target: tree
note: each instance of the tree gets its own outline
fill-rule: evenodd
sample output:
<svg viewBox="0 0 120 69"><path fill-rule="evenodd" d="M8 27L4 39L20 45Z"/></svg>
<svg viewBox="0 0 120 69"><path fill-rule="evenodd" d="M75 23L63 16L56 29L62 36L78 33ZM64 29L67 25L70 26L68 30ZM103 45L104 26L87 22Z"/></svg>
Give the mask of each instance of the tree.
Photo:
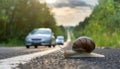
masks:
<svg viewBox="0 0 120 69"><path fill-rule="evenodd" d="M35 28L43 28L41 27L47 28L51 28L54 32L57 37L58 33L62 33L60 32L64 30L61 30L56 24L56 22L53 16L54 15L50 13L50 9L48 8L46 3L42 3L42 4L38 1L40 0L0 0L0 10L3 10L1 11L0 12L0 36L3 36L1 37L0 38L0 42L3 42L8 43L12 41L20 41L24 42L24 40L27 34Z"/></svg>
<svg viewBox="0 0 120 69"><path fill-rule="evenodd" d="M104 46L102 45L109 46L115 45L117 46L119 45L119 41L120 37L117 35L120 35L119 29L120 27L120 12L119 14L120 10L119 11L120 7L120 1L116 0L100 0L99 3L100 4L96 6L93 11L89 18L87 19L83 22L79 23L79 25L75 27L75 31L76 29L80 29L74 32L80 31L76 34L75 35L77 38L80 35L88 36L93 38L96 42L98 46L99 45Z"/></svg>

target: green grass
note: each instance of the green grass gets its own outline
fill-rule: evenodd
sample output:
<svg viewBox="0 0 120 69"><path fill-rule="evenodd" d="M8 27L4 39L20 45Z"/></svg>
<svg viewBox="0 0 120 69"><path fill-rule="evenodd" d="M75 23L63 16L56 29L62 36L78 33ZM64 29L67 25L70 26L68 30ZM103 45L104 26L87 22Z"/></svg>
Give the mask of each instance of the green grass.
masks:
<svg viewBox="0 0 120 69"><path fill-rule="evenodd" d="M71 31L70 30L70 35L72 40L72 44L76 39L73 32Z"/></svg>
<svg viewBox="0 0 120 69"><path fill-rule="evenodd" d="M92 35L94 36L92 36L97 46L109 47L118 48L120 47L120 36L116 34L114 35L103 35L99 36L101 35L97 36Z"/></svg>
<svg viewBox="0 0 120 69"><path fill-rule="evenodd" d="M96 34L92 33L94 34L88 34L83 36L87 36L91 38L92 38L95 43L97 47L105 47L116 48L120 48L120 34L119 33L107 34ZM74 36L72 33L72 37L74 37L73 40L74 42L75 38L76 35L80 37L80 36L74 33ZM78 38L77 36L76 40Z"/></svg>

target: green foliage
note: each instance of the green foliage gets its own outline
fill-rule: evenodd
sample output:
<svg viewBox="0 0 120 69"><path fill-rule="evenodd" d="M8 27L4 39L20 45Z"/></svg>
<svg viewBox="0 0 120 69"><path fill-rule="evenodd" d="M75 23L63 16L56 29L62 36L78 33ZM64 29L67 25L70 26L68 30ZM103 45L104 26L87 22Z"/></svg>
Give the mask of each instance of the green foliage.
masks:
<svg viewBox="0 0 120 69"><path fill-rule="evenodd" d="M120 33L119 31L120 27L120 12L119 14L120 10L120 1L118 0L100 0L99 5L97 5L94 9L93 13L91 14L89 18L86 18L84 22L80 22L78 26L76 26L74 30L78 29L77 30L77 31L74 31L74 35L77 37L82 36L88 36L92 38L93 38L96 43L97 46L110 46L119 47L120 45L120 35L119 37ZM80 32L77 32L78 30Z"/></svg>
<svg viewBox="0 0 120 69"><path fill-rule="evenodd" d="M38 1L40 0L0 0L0 11L1 9L0 14L0 43L10 43L14 44L15 40L16 41L18 42L15 42L19 44L18 41L23 42L24 42L25 36L31 31L35 28L42 28L42 27L46 28L50 28L54 31L55 35L58 35L58 33L64 35L62 32L63 32L63 28L62 30L61 27L56 26L56 22L53 16L54 15L50 13L50 9L47 7L46 3L42 3L42 4Z"/></svg>
<svg viewBox="0 0 120 69"><path fill-rule="evenodd" d="M60 36L64 36L66 41L67 37L67 31L65 27L61 25L62 26L55 26L58 28L53 28L53 31L55 31L55 37Z"/></svg>

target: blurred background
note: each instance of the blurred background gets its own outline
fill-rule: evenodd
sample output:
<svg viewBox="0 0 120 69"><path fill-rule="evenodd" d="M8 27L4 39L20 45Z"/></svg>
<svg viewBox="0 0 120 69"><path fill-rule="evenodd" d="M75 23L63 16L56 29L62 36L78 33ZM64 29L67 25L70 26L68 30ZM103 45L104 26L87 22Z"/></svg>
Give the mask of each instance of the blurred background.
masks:
<svg viewBox="0 0 120 69"><path fill-rule="evenodd" d="M81 36L87 36L93 38L97 46L112 47L120 47L120 31L119 33L120 25L120 15L119 11L120 7L120 1L118 0L0 0L0 45L8 46L12 45L24 45L24 41L26 36L29 32L35 28L51 28L55 34L55 36L61 35L65 36L65 40L67 37L67 32L65 31L69 30L73 41L77 38Z"/></svg>

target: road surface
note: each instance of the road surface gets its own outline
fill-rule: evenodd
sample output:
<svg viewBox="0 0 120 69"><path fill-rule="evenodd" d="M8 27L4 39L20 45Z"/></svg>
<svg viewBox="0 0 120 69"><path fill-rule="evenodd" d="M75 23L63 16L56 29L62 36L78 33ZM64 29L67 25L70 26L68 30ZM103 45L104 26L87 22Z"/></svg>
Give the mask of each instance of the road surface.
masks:
<svg viewBox="0 0 120 69"><path fill-rule="evenodd" d="M1 47L2 51L1 49L1 55L2 53L1 58L3 54L3 56L4 58L0 59L0 69L19 69L16 67L20 65L18 64L23 64L27 63L31 60L35 58L40 57L45 55L49 55L47 54L55 52L58 51L62 50L60 49L64 47L65 47L67 43L65 43L64 46L61 47L61 48L58 46L52 48L40 47L37 49L27 49L20 47L22 48L17 47L13 47L9 48ZM6 59L5 57L6 55L7 57ZM11 55L8 55L9 54Z"/></svg>
<svg viewBox="0 0 120 69"><path fill-rule="evenodd" d="M50 49L50 47L49 49L46 45L46 47L44 46L39 46L39 47L35 49L34 47L29 48L31 49L26 49L26 47L24 46L22 47L0 47L0 59L4 59L9 58L15 56L21 55L28 54L36 52L44 51Z"/></svg>
<svg viewBox="0 0 120 69"><path fill-rule="evenodd" d="M105 57L99 58L64 58L63 53L59 51L46 55L47 56L38 57L30 61L28 62L30 63L23 64L19 64L19 68L22 69L120 69L120 49L108 48L101 49L97 48L93 51L96 53L102 54L106 56ZM69 47L63 50L66 50L67 49L68 51Z"/></svg>

